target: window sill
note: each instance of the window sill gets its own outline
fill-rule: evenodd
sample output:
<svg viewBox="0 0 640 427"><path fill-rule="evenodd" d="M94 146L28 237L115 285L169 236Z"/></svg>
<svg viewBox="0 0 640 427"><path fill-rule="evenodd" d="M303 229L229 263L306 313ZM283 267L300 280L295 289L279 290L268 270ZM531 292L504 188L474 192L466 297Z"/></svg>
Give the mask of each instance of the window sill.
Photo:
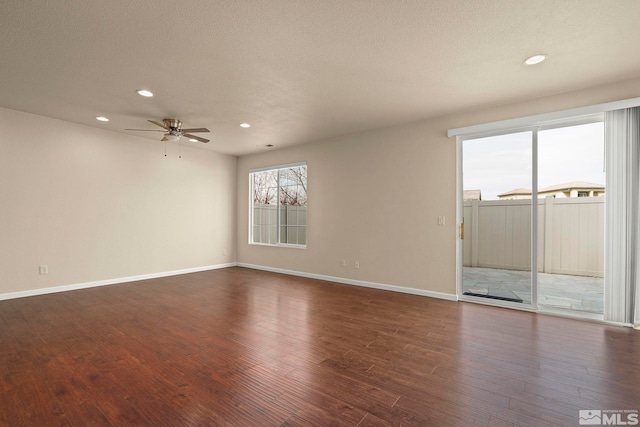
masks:
<svg viewBox="0 0 640 427"><path fill-rule="evenodd" d="M272 247L279 248L285 248L302 249L306 249L307 245L284 244L269 244L263 243L249 242L249 245L254 246Z"/></svg>

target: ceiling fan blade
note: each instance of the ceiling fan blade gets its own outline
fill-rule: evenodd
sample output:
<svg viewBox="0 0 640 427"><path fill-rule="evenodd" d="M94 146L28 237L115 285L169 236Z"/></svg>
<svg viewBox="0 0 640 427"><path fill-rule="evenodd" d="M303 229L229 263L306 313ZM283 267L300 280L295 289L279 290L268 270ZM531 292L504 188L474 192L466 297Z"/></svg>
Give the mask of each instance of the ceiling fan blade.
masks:
<svg viewBox="0 0 640 427"><path fill-rule="evenodd" d="M188 129L180 129L184 132L195 133L206 132L210 132L210 130L206 128L192 128Z"/></svg>
<svg viewBox="0 0 640 427"><path fill-rule="evenodd" d="M126 129L124 130L131 131L146 131L161 132L165 132L164 130L148 129Z"/></svg>
<svg viewBox="0 0 640 427"><path fill-rule="evenodd" d="M162 123L161 123L153 120L149 120L147 121L163 128L164 129L168 130L168 128Z"/></svg>
<svg viewBox="0 0 640 427"><path fill-rule="evenodd" d="M203 138L193 135L184 133L183 136L188 138L190 139L194 139L204 143L210 142L208 141L210 140Z"/></svg>

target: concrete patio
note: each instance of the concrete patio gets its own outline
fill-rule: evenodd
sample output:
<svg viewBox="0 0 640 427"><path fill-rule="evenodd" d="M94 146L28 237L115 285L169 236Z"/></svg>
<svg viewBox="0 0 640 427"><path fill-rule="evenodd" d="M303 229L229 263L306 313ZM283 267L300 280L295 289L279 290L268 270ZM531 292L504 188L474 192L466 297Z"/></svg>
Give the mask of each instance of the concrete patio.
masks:
<svg viewBox="0 0 640 427"><path fill-rule="evenodd" d="M603 306L604 278L538 273L538 304L545 307L555 308L602 314ZM467 291L483 295L498 296L504 298L521 299L523 303L531 304L531 273L526 271L505 270L497 269L464 267L463 274L463 292Z"/></svg>

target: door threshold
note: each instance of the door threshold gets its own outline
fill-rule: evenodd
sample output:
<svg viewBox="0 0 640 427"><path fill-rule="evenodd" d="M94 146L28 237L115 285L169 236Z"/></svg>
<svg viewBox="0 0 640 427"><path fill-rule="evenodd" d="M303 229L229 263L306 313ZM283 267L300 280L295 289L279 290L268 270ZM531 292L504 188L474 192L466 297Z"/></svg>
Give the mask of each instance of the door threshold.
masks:
<svg viewBox="0 0 640 427"><path fill-rule="evenodd" d="M493 299L494 300L507 301L517 303L523 303L523 300L514 295L514 297L508 296L498 295L486 293L486 294L472 292L470 291L464 291L463 295L481 298Z"/></svg>
<svg viewBox="0 0 640 427"><path fill-rule="evenodd" d="M604 319L604 314L600 313L589 312L552 307L552 306L539 305L539 312L543 314L547 314L556 316L563 317L571 318L581 320L588 320L597 322L606 323Z"/></svg>

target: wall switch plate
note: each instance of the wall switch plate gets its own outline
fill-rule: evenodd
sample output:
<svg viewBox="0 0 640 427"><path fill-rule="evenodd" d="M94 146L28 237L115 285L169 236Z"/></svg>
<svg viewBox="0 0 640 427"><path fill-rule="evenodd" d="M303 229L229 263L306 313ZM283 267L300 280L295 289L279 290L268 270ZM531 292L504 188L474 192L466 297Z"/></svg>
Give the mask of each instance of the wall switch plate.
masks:
<svg viewBox="0 0 640 427"><path fill-rule="evenodd" d="M358 269L360 268L360 264L359 261L355 261L354 264L354 268Z"/></svg>
<svg viewBox="0 0 640 427"><path fill-rule="evenodd" d="M438 225L440 226L444 226L445 224L445 216L438 216Z"/></svg>

